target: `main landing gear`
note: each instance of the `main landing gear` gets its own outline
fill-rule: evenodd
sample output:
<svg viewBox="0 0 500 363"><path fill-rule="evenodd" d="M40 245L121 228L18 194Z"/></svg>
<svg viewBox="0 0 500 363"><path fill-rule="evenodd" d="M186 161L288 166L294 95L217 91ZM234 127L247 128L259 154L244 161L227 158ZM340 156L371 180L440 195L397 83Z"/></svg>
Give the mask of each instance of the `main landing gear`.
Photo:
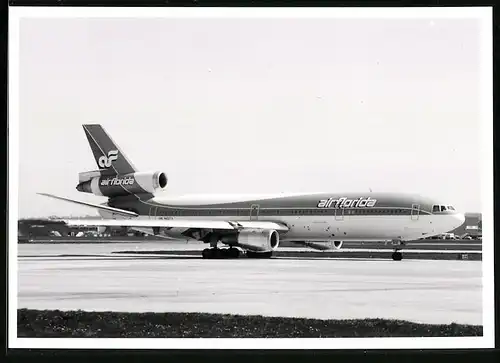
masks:
<svg viewBox="0 0 500 363"><path fill-rule="evenodd" d="M207 248L202 251L202 257L205 259L234 259L238 258L242 255L239 249L231 247L232 248L225 248L221 249L217 248ZM273 252L266 252L258 253L250 251L246 251L246 258L271 258Z"/></svg>
<svg viewBox="0 0 500 363"><path fill-rule="evenodd" d="M202 257L205 259L215 259L234 258L238 258L240 255L240 251L236 248L226 248L222 249L216 248L205 248L202 253Z"/></svg>

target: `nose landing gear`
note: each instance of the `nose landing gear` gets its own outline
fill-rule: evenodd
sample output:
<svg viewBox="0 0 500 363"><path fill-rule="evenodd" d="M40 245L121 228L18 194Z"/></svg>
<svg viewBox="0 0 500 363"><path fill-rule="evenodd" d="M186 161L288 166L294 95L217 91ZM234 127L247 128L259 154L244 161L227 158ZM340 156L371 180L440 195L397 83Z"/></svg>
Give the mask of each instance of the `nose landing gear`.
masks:
<svg viewBox="0 0 500 363"><path fill-rule="evenodd" d="M396 241L392 241L392 243L395 247L394 246L394 251L391 256L394 261L400 261L403 259L403 255L400 251L404 246L404 242L400 240L394 240Z"/></svg>
<svg viewBox="0 0 500 363"><path fill-rule="evenodd" d="M401 252L397 251L394 251L391 256L393 260L398 261L402 260L403 256Z"/></svg>

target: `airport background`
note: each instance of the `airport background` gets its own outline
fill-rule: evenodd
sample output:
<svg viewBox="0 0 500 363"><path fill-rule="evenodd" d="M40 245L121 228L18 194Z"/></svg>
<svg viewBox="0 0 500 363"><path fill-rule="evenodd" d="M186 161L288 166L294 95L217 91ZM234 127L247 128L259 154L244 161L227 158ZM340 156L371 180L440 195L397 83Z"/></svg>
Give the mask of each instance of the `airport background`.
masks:
<svg viewBox="0 0 500 363"><path fill-rule="evenodd" d="M27 242L46 239L52 242L59 239L66 240L73 237L77 243L78 238L93 239L128 239L163 240L161 237L149 236L139 232L130 231L120 228L109 229L105 235L99 233L96 227L92 228L86 227L68 227L62 222L56 220L65 218L63 217L51 217L46 219L20 219L18 222L18 242ZM482 215L479 213L465 213L465 222L459 227L437 238L466 239L482 239ZM282 247L291 247L296 245L283 242ZM85 218L98 218L86 216Z"/></svg>

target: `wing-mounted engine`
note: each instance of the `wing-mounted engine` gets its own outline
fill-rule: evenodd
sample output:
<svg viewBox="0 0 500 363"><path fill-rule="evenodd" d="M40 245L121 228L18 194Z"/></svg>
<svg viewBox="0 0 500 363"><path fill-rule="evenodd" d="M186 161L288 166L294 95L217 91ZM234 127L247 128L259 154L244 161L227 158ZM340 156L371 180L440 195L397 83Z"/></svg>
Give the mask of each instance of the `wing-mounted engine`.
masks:
<svg viewBox="0 0 500 363"><path fill-rule="evenodd" d="M254 229L244 229L233 235L226 235L221 238L221 242L231 245L240 247L246 250L254 252L270 252L277 249L280 241L278 232L276 230Z"/></svg>
<svg viewBox="0 0 500 363"><path fill-rule="evenodd" d="M114 197L145 193L153 193L158 190L164 189L167 185L168 181L166 174L163 172L139 172L122 175L112 174L111 176L102 170L89 172L79 173L79 183L76 188L79 191L89 193L100 196Z"/></svg>
<svg viewBox="0 0 500 363"><path fill-rule="evenodd" d="M338 250L342 247L343 241L317 242L319 241L293 241L293 243L297 244L317 250L325 251L334 249Z"/></svg>

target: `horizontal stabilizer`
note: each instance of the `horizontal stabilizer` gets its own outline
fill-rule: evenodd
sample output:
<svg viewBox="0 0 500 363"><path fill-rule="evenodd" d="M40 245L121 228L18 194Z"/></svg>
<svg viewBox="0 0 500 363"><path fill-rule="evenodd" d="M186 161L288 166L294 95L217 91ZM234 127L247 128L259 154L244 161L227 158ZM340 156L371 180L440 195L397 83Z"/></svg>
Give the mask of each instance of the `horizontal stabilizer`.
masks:
<svg viewBox="0 0 500 363"><path fill-rule="evenodd" d="M108 206L84 202L70 199L49 194L45 193L37 193L37 194L48 197L68 202L85 206L98 209L104 210L126 216L133 217L137 217L138 215L136 213L117 208L110 207Z"/></svg>
<svg viewBox="0 0 500 363"><path fill-rule="evenodd" d="M99 169L101 170L97 170L82 172L79 173L79 183L82 183L90 180L97 177L98 178L102 176L113 176L117 174L112 171L108 169Z"/></svg>
<svg viewBox="0 0 500 363"><path fill-rule="evenodd" d="M79 219L62 219L69 226L102 226L142 228L151 228L155 227L166 228L190 228L211 229L228 230L251 229L267 229L271 230L288 231L287 227L274 222L258 221L236 222L212 220L195 220L177 219L173 220L155 219L105 219L101 220Z"/></svg>

